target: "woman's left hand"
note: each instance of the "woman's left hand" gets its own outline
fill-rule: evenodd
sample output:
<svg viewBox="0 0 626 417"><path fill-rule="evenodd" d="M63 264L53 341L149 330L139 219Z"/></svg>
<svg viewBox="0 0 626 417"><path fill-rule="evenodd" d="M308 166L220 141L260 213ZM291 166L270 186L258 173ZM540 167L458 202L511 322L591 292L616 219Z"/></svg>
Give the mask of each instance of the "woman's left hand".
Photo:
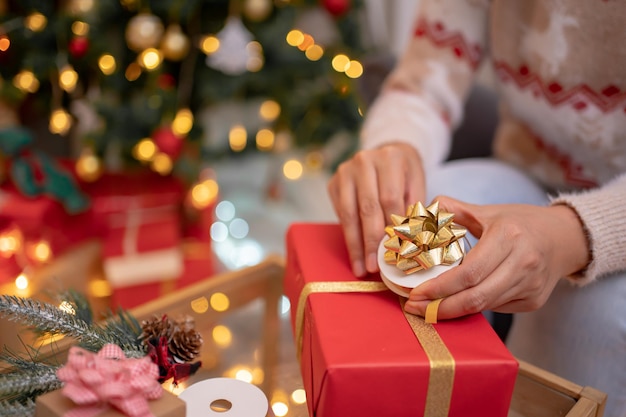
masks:
<svg viewBox="0 0 626 417"><path fill-rule="evenodd" d="M455 214L454 222L464 226L480 241L467 254L460 265L451 269L413 289L405 306L407 312L424 316L427 304L432 300L443 298L438 311L438 318L447 319L487 310L512 313L536 310L545 303L559 279L584 269L590 260L588 245L583 227L576 213L569 207L560 205L545 207L518 204L481 206L466 203L447 197L437 197L440 209Z"/></svg>

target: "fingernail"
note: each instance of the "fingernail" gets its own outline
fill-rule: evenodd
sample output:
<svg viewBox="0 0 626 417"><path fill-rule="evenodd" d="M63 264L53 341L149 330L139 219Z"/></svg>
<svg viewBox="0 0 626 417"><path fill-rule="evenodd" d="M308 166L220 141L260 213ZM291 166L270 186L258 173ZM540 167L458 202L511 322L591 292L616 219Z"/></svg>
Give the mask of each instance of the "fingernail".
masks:
<svg viewBox="0 0 626 417"><path fill-rule="evenodd" d="M425 313L426 307L428 305L428 301L422 301L408 300L405 304L404 308L408 313L420 316L424 317Z"/></svg>
<svg viewBox="0 0 626 417"><path fill-rule="evenodd" d="M366 265L367 271L372 272L376 272L378 269L377 257L376 254L372 253L367 256L366 263Z"/></svg>
<svg viewBox="0 0 626 417"><path fill-rule="evenodd" d="M353 268L353 272L356 277L361 277L365 275L365 269L362 261L355 261L352 266Z"/></svg>

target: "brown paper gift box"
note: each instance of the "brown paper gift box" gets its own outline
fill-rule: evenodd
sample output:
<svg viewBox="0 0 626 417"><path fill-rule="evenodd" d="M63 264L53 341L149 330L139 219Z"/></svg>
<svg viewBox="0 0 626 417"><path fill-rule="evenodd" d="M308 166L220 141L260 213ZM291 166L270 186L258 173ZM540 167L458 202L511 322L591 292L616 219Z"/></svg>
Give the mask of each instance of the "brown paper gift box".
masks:
<svg viewBox="0 0 626 417"><path fill-rule="evenodd" d="M61 390L56 390L38 397L37 396L36 405L35 417L62 417L68 412L76 407L76 404L71 400L63 395ZM149 401L149 408L155 417L186 417L186 403L174 395L164 390L162 397L156 400ZM97 417L123 417L124 414L112 408L107 408L106 410L98 414Z"/></svg>

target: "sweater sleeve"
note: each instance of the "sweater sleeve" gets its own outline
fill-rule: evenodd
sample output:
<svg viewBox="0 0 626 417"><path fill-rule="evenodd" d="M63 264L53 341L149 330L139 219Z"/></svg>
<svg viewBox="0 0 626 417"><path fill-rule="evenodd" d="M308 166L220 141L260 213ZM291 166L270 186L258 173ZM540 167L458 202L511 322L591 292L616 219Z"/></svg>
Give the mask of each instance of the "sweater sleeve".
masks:
<svg viewBox="0 0 626 417"><path fill-rule="evenodd" d="M394 69L386 79L379 95L368 111L361 133L361 145L364 149L377 147L388 142L399 141L410 143L420 152L427 170L447 158L450 147L451 130L459 124L462 118L463 103L483 55L486 46L488 2L473 0L421 0L412 37L405 52Z"/></svg>
<svg viewBox="0 0 626 417"><path fill-rule="evenodd" d="M602 187L576 193L562 193L551 200L551 205L564 204L576 211L587 233L591 256L591 261L586 269L570 277L571 281L580 286L585 285L604 275L619 271L626 270L626 208L626 172Z"/></svg>

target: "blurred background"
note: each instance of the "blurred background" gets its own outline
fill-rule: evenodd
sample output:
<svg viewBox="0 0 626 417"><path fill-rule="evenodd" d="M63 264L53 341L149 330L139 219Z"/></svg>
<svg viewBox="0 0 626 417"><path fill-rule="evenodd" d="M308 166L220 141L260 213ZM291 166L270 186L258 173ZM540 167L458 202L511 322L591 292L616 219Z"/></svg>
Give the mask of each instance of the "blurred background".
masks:
<svg viewBox="0 0 626 417"><path fill-rule="evenodd" d="M38 275L53 276L64 285L95 281L88 291L113 297L113 304L130 307L173 288L185 285L220 271L254 265L270 254L284 254L284 234L289 224L299 221L336 222L326 191L326 181L338 164L356 150L363 114L409 36L416 1L338 0L0 0L0 283L5 293L34 294L49 283ZM59 264L79 252L82 262L72 268L70 279Z"/></svg>

